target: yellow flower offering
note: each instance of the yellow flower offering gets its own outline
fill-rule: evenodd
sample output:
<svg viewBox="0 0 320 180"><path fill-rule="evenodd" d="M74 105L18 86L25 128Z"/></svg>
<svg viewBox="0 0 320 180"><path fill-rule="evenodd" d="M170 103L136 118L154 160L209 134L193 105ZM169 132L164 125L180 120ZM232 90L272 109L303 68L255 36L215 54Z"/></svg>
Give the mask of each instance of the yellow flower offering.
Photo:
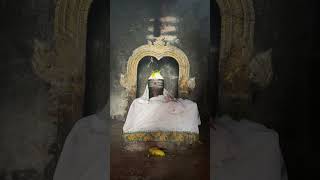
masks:
<svg viewBox="0 0 320 180"><path fill-rule="evenodd" d="M165 152L157 147L153 147L149 148L149 154L153 156L164 157L165 156Z"/></svg>
<svg viewBox="0 0 320 180"><path fill-rule="evenodd" d="M154 70L149 78L150 79L164 79L160 73L160 70L155 70L155 72Z"/></svg>

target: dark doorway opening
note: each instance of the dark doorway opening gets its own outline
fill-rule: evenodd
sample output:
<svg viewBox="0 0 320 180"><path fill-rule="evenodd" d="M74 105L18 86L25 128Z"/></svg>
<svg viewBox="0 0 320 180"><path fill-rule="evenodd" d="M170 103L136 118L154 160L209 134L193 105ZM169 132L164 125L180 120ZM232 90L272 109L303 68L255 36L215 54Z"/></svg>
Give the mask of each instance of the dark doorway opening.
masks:
<svg viewBox="0 0 320 180"><path fill-rule="evenodd" d="M107 102L109 98L109 54L108 46L109 40L109 2L104 0L94 0L89 12L88 21L87 37L86 70L86 82L84 104L84 116L90 115L95 113L104 107Z"/></svg>
<svg viewBox="0 0 320 180"><path fill-rule="evenodd" d="M220 110L218 110L219 96L219 58L220 47L221 35L221 19L220 10L216 2L215 1L211 3L210 17L210 53L208 63L208 76L207 81L208 79L207 88L207 95L208 99L209 113L211 117L215 117L217 112Z"/></svg>

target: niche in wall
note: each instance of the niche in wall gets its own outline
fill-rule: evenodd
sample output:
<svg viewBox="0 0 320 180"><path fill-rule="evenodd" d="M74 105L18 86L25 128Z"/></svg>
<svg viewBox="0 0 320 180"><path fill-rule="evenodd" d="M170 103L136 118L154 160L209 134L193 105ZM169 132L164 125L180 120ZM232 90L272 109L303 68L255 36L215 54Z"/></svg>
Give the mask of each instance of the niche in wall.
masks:
<svg viewBox="0 0 320 180"><path fill-rule="evenodd" d="M141 60L140 61L138 65L137 90L137 97L139 97L143 95L147 82L148 79L153 71L158 70L160 70L162 77L163 75L164 81L164 88L170 92L170 94L176 97L178 96L178 88L179 70L179 66L177 62L174 58L170 57L164 57L159 60L158 60L154 57L150 56L146 56Z"/></svg>

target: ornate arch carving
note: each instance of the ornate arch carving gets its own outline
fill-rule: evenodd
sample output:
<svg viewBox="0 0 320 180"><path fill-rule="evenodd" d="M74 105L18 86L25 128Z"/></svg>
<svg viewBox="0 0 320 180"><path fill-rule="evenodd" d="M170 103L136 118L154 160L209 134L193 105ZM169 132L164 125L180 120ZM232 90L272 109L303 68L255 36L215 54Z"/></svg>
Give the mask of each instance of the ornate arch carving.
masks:
<svg viewBox="0 0 320 180"><path fill-rule="evenodd" d="M176 47L171 45L166 45L165 43L157 42L153 43L149 42L147 45L143 45L134 50L132 55L129 58L127 65L127 71L125 75L121 74L120 84L127 89L129 98L133 100L136 96L137 84L137 72L139 63L142 58L148 56L154 56L158 60L166 56L174 58L178 62L179 68L179 78L178 82L179 90L179 96L183 97L188 95L190 91L194 88L194 78L189 79L190 66L189 61L187 57L183 51Z"/></svg>
<svg viewBox="0 0 320 180"><path fill-rule="evenodd" d="M67 107L71 109L62 109L67 112L66 119L70 118L75 120L80 118L82 110L82 99L84 91L85 60L87 25L87 18L90 7L93 0L57 0L55 10L53 44L49 44L35 41L33 64L34 70L36 74L50 84L49 96L49 113L58 119L59 114L66 114L59 109L59 107ZM220 9L222 19L221 32L220 59L219 67L220 77L220 105L228 104L229 99L240 98L242 102L248 101L248 66L253 50L254 24L255 18L253 4L252 0L216 0ZM189 74L185 72L183 77L179 80L179 89L181 94L187 93L193 83L189 79ZM135 87L128 83L128 71L126 76L122 77L122 84L127 88L131 94L134 92L129 90ZM180 73L184 71L179 69ZM173 57L178 60L178 57Z"/></svg>
<svg viewBox="0 0 320 180"><path fill-rule="evenodd" d="M232 49L235 45L235 47L242 48L248 52L252 53L253 47L254 30L255 16L253 4L252 0L216 0L217 3L220 9L221 19L221 36L220 55L220 59L224 59L229 57L232 53Z"/></svg>
<svg viewBox="0 0 320 180"><path fill-rule="evenodd" d="M36 40L34 43L34 53L32 62L34 71L36 74L50 85L48 101L49 101L49 114L56 120L67 119L70 121L74 121L80 118L82 114L82 107L85 81L85 68L87 24L88 13L93 0L57 0L55 4L54 25L53 24L54 32L52 41L48 42L43 42ZM64 117L60 117L62 113Z"/></svg>
<svg viewBox="0 0 320 180"><path fill-rule="evenodd" d="M221 19L221 35L220 54L219 71L220 77L219 82L220 86L219 90L220 104L222 111L232 111L236 109L240 111L246 111L248 110L247 106L249 101L249 62L253 55L254 41L254 32L255 14L252 0L216 0L217 3L220 9ZM226 107L231 105L232 106L236 104L240 107ZM243 107L245 108L238 108Z"/></svg>
<svg viewBox="0 0 320 180"><path fill-rule="evenodd" d="M86 46L87 22L88 13L93 0L57 0L55 9L54 24L53 44L49 45L35 41L35 49L33 63L35 72L46 81L51 82L61 76L66 77L76 76L82 73L84 70ZM71 72L70 70L70 66L75 66Z"/></svg>

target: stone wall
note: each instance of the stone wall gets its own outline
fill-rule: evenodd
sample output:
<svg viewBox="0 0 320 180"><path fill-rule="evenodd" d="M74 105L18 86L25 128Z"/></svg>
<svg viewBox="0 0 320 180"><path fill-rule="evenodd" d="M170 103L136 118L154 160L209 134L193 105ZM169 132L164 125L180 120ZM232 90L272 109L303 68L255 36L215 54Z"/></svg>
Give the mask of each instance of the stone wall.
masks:
<svg viewBox="0 0 320 180"><path fill-rule="evenodd" d="M128 109L128 105L127 93L124 88L120 85L120 73L125 74L128 60L134 50L140 46L147 44L147 40L155 36L157 27L161 27L163 30L162 36L170 35L169 40L171 44L181 49L187 56L190 62L190 77L195 77L196 81L196 87L189 98L201 103L207 76L206 68L208 60L210 36L210 11L209 1L192 0L160 1L155 1L140 0L136 1L120 0L111 0L111 16L110 20L111 42L111 87L110 91L111 105L111 117L123 120ZM165 27L172 24L176 30L169 33L165 33ZM164 20L157 26L153 20L159 18ZM173 23L166 23L166 17L172 18ZM154 34L150 29L154 30Z"/></svg>
<svg viewBox="0 0 320 180"><path fill-rule="evenodd" d="M1 124L0 129L0 179L14 179L18 180L23 179L27 179L40 180L50 176L51 163L54 159L53 151L56 140L56 127L54 119L50 118L48 114L48 92L49 86L34 73L32 68L33 42L37 39L50 42L52 37L53 27L53 2L49 0L17 1L8 1L2 0L0 8L0 23L1 21L0 46L0 80L1 84L0 89L1 98L0 107Z"/></svg>
<svg viewBox="0 0 320 180"><path fill-rule="evenodd" d="M309 63L311 62L311 48L315 46L314 35L314 20L313 15L315 11L313 7L312 3L297 1L279 1L255 0L256 23L255 26L255 54L265 51L272 47L272 62L274 73L274 77L269 86L263 89L256 89L251 92L253 96L251 109L252 115L251 119L257 121L275 129L279 134L280 142L286 162L290 179L306 179L305 168L313 166L311 161L308 166L305 160L304 160L311 151L311 139L314 139L310 135L310 110L308 90L309 83L308 70Z"/></svg>
<svg viewBox="0 0 320 180"><path fill-rule="evenodd" d="M77 92L82 90L76 87L84 85L78 79L69 77L70 72L74 74L74 68L82 65L79 59L69 55L76 46L61 47L54 49L55 44L58 40L55 28L57 20L55 16L57 11L55 6L58 1L48 0L16 1L0 0L0 15L1 29L0 40L1 44L0 53L1 57L0 68L0 79L2 84L0 90L1 97L0 108L1 123L0 130L0 180L24 180L28 179L37 180L52 179L55 166L57 160L66 136L75 122L83 115L74 109L82 109L82 102L85 97L77 97ZM107 37L109 28L107 20L106 1L96 0L100 5L96 12L92 13L90 29L90 36L88 42L88 74L87 79L88 83L86 98L85 114L91 114L103 107L109 97L108 88L108 63ZM43 75L55 69L61 60L67 63L61 66L65 71L56 72L56 78L54 82L50 81L50 77ZM36 56L41 60L40 65L42 69L36 69L34 62ZM39 45L43 56L39 56L35 50ZM71 87L76 88L76 94L67 90ZM69 58L78 64L72 64L64 60ZM65 81L71 79L78 82L72 83ZM91 66L97 66L103 70L98 69ZM56 53L61 53L55 58ZM76 54L87 54L84 52Z"/></svg>

